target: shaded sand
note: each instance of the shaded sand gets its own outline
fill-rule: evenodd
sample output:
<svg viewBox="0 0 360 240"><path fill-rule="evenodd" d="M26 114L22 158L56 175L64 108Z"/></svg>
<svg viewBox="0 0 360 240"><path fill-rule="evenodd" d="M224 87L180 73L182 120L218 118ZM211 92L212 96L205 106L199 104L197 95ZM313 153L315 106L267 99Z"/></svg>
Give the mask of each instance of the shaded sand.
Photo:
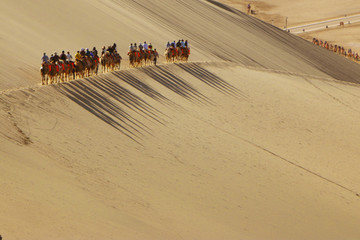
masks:
<svg viewBox="0 0 360 240"><path fill-rule="evenodd" d="M0 130L0 156L1 172L0 217L1 235L7 239L307 239L355 239L360 235L359 174L359 130L360 66L297 37L222 5L215 5L208 1L101 1L90 0L86 6L83 1L74 1L71 16L78 22L88 14L97 13L99 17L80 22L85 32L72 39L76 27L65 23L58 26L66 38L49 41L40 37L43 32L33 27L44 29L35 6L30 5L32 17L21 25L20 15L11 15L18 4L13 1L1 2L2 11L14 25L28 30L36 40L23 41L24 59L28 61L29 67L24 78L19 68L23 60L13 57L9 63L1 59ZM161 46L166 40L185 36L190 41L192 48L191 62L125 70L52 86L39 86L36 71L42 49L52 51L60 46L70 49L88 45L117 42L123 55L129 42L152 38L152 43ZM16 39L16 33L9 28L2 31L2 39ZM57 12L67 6L64 1L57 5ZM15 49L15 45L7 44L5 48L10 51ZM118 32L108 33L115 25ZM49 10L51 6L43 6L42 10Z"/></svg>

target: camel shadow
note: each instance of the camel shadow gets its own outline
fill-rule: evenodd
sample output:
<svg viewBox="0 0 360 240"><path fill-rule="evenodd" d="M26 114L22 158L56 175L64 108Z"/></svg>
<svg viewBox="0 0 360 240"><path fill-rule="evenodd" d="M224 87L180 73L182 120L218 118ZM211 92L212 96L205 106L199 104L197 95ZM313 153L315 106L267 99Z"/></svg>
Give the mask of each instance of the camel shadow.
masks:
<svg viewBox="0 0 360 240"><path fill-rule="evenodd" d="M229 95L238 97L247 98L247 96L241 91L224 80L211 72L200 66L201 65L196 63L192 63L182 64L176 64L176 65L186 72L195 77L207 85L226 95Z"/></svg>
<svg viewBox="0 0 360 240"><path fill-rule="evenodd" d="M196 101L199 102L210 102L210 100L196 89L192 86L186 81L180 77L175 75L163 66L158 66L156 67L138 69L142 72L153 79L157 82L184 98L192 102Z"/></svg>
<svg viewBox="0 0 360 240"><path fill-rule="evenodd" d="M150 105L138 96L121 86L110 78L102 76L100 81L97 77L88 78L59 85L57 89L60 93L67 97L92 114L134 141L140 144L139 139L146 133L151 135L150 129L144 123L140 122L139 117L134 117L133 114L136 113L137 115L156 123L163 124L163 119L159 116L163 114Z"/></svg>

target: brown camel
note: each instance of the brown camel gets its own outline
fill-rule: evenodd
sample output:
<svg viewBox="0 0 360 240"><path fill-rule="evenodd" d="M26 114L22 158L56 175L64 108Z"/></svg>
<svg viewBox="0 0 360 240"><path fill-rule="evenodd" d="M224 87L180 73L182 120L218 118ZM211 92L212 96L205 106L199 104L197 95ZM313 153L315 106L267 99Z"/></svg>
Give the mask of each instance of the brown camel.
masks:
<svg viewBox="0 0 360 240"><path fill-rule="evenodd" d="M47 85L48 83L49 66L49 64L45 62L43 62L41 67L40 70L41 75L42 79L42 85Z"/></svg>

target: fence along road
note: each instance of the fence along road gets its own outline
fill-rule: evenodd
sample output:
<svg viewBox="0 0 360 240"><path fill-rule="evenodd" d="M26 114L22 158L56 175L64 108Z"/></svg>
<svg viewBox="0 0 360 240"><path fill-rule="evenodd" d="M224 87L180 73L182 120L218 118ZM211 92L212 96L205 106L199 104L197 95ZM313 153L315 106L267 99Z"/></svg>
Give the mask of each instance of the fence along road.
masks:
<svg viewBox="0 0 360 240"><path fill-rule="evenodd" d="M309 24L292 27L288 28L283 29L294 34L299 34L304 32L308 32L330 28L339 26L343 24L344 25L360 22L360 14L356 14L358 15L354 15L346 17L328 20Z"/></svg>

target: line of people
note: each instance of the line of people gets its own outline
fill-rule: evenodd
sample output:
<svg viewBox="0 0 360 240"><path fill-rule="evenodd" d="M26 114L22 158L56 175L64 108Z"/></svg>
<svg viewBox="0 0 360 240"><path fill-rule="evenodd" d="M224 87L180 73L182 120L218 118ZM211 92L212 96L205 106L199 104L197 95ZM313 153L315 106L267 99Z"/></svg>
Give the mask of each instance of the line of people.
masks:
<svg viewBox="0 0 360 240"><path fill-rule="evenodd" d="M75 62L69 50L66 54L64 49L59 56L56 52L49 57L44 53L41 59L42 65L40 71L42 78L42 84L50 84L59 82L63 82L67 80L74 79L78 76L79 77L90 76L90 74L97 74L99 61L98 51L95 46L91 51L88 48L79 50L75 55Z"/></svg>
<svg viewBox="0 0 360 240"><path fill-rule="evenodd" d="M168 42L167 41L166 48L167 49L172 47L175 48L190 48L189 45L188 40L178 40L178 42L175 41L175 39L172 43Z"/></svg>
<svg viewBox="0 0 360 240"><path fill-rule="evenodd" d="M338 45L334 45L326 41L320 40L316 38L313 38L312 43L313 41L313 44L320 46L334 52L350 58L355 60L356 61L360 61L360 57L359 54L351 49L346 49L342 46Z"/></svg>
<svg viewBox="0 0 360 240"><path fill-rule="evenodd" d="M140 42L138 45L135 43L130 43L129 48L128 54L129 58L129 65L134 67L143 66L143 64L147 65L150 64L154 64L156 67L157 60L159 57L159 55L155 47L154 49L153 46L150 42L148 45L146 41L142 42L144 43Z"/></svg>
<svg viewBox="0 0 360 240"><path fill-rule="evenodd" d="M178 60L187 62L190 54L190 50L189 43L186 39L186 41L182 40L178 40L178 42L175 41L175 40L172 42L167 42L165 52L165 57L167 61L168 62L173 61L171 62L175 62L175 60Z"/></svg>

